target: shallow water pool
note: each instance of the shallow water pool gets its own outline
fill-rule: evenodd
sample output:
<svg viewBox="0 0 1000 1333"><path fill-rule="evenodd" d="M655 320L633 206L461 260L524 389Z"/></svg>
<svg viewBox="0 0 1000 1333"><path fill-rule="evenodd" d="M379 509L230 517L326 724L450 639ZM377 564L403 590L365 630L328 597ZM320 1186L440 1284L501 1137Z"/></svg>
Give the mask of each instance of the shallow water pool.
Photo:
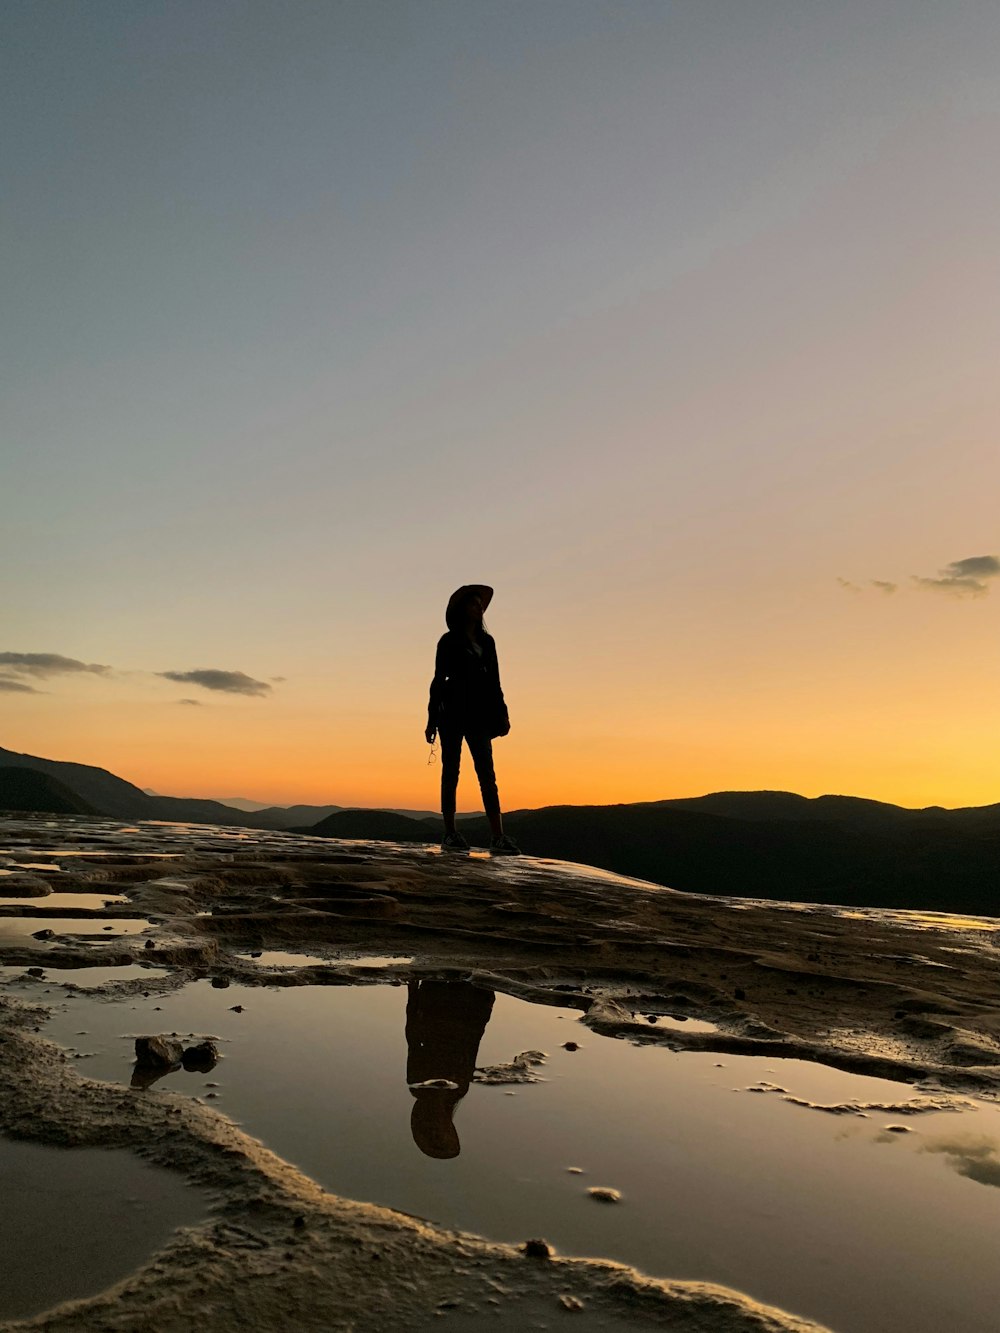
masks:
<svg viewBox="0 0 1000 1333"><path fill-rule="evenodd" d="M36 916L0 916L0 944L16 944L21 947L39 947L44 949L53 944L58 943L58 939L39 940L34 938L36 931L52 930L56 937L71 936L106 939L141 933L151 928L153 923L147 919L86 917L63 918L34 915Z"/></svg>
<svg viewBox="0 0 1000 1333"><path fill-rule="evenodd" d="M66 1300L92 1296L124 1278L166 1242L177 1226L195 1223L207 1214L210 1199L204 1191L191 1188L175 1173L143 1163L131 1153L120 1150L54 1148L0 1138L0 1178L3 1184L0 1212L0 1253L4 1257L0 1285L0 1320L29 1317Z"/></svg>
<svg viewBox="0 0 1000 1333"><path fill-rule="evenodd" d="M129 1082L134 1035L156 1032L219 1037L225 1059L208 1075L178 1071L156 1085L201 1096L331 1190L511 1242L542 1234L564 1253L619 1259L656 1276L718 1282L846 1333L996 1332L1000 1289L995 1247L1000 1207L1000 1109L976 1102L959 1112L906 1115L898 1108L920 1094L914 1088L795 1061L684 1053L595 1036L576 1012L533 1005L455 981L401 985L214 988L205 980L165 996L96 1003L83 995L61 1003L45 1032L87 1056L86 1075ZM547 1053L544 1063L531 1067L545 1082L488 1086L473 1081L474 1066L502 1065L529 1049ZM782 1092L812 1102L878 1101L894 1108L861 1115L835 1114L787 1102ZM586 1193L593 1186L619 1190L620 1203L599 1202ZM770 1096L749 1091L770 1084Z"/></svg>
<svg viewBox="0 0 1000 1333"><path fill-rule="evenodd" d="M131 900L125 895L98 890L87 892L53 892L43 896L27 897L0 897L0 907L14 907L23 909L28 913L43 915L47 912L55 909L78 908L99 909L106 905L127 903Z"/></svg>

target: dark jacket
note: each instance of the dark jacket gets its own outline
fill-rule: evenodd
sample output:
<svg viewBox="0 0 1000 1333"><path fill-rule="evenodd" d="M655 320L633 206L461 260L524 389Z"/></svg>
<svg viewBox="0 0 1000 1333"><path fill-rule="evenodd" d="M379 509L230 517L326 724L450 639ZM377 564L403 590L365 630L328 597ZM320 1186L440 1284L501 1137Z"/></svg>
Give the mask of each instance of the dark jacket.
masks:
<svg viewBox="0 0 1000 1333"><path fill-rule="evenodd" d="M430 685L428 724L436 729L442 722L486 728L492 735L501 732L507 720L507 709L501 685L495 641L489 633L484 633L482 656L477 655L463 632L449 631L442 636L437 645L434 676Z"/></svg>

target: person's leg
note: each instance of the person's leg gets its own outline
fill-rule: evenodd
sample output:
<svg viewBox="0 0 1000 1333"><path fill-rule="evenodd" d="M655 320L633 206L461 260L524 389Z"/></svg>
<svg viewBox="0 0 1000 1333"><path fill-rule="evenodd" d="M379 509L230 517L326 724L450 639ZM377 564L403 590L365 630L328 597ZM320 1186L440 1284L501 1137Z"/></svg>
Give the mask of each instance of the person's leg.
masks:
<svg viewBox="0 0 1000 1333"><path fill-rule="evenodd" d="M477 773L485 811L494 838L501 838L503 834L502 817L492 753L492 743L490 737L483 732L474 732L466 737Z"/></svg>
<svg viewBox="0 0 1000 1333"><path fill-rule="evenodd" d="M445 829L445 836L454 835L457 792L459 778L462 742L462 732L460 728L443 725L438 728L441 745L441 806Z"/></svg>

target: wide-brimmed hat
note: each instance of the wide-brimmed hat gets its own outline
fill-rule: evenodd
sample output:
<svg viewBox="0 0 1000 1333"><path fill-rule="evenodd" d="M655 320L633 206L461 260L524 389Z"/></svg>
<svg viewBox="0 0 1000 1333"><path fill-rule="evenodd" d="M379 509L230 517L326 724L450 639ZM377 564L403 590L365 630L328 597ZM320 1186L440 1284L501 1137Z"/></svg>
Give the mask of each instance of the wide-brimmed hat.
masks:
<svg viewBox="0 0 1000 1333"><path fill-rule="evenodd" d="M450 629L454 619L467 599L476 595L480 597L484 612L492 599L493 593L493 588L487 585L463 585L452 594L447 605L445 619Z"/></svg>

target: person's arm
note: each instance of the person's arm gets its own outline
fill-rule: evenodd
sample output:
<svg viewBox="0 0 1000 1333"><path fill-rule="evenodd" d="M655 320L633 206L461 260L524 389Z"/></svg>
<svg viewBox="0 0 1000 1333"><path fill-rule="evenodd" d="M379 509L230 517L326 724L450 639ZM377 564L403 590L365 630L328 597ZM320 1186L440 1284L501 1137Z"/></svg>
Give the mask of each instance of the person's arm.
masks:
<svg viewBox="0 0 1000 1333"><path fill-rule="evenodd" d="M500 730L498 734L505 735L509 733L510 729L509 711L505 699L500 679L498 659L495 642L491 636L489 640L491 674L497 698L498 711L505 723L504 728Z"/></svg>
<svg viewBox="0 0 1000 1333"><path fill-rule="evenodd" d="M428 709L428 718L425 736L429 744L433 744L438 728L438 720L444 693L444 687L448 674L448 636L444 635L438 642L435 659L434 675L430 685Z"/></svg>

